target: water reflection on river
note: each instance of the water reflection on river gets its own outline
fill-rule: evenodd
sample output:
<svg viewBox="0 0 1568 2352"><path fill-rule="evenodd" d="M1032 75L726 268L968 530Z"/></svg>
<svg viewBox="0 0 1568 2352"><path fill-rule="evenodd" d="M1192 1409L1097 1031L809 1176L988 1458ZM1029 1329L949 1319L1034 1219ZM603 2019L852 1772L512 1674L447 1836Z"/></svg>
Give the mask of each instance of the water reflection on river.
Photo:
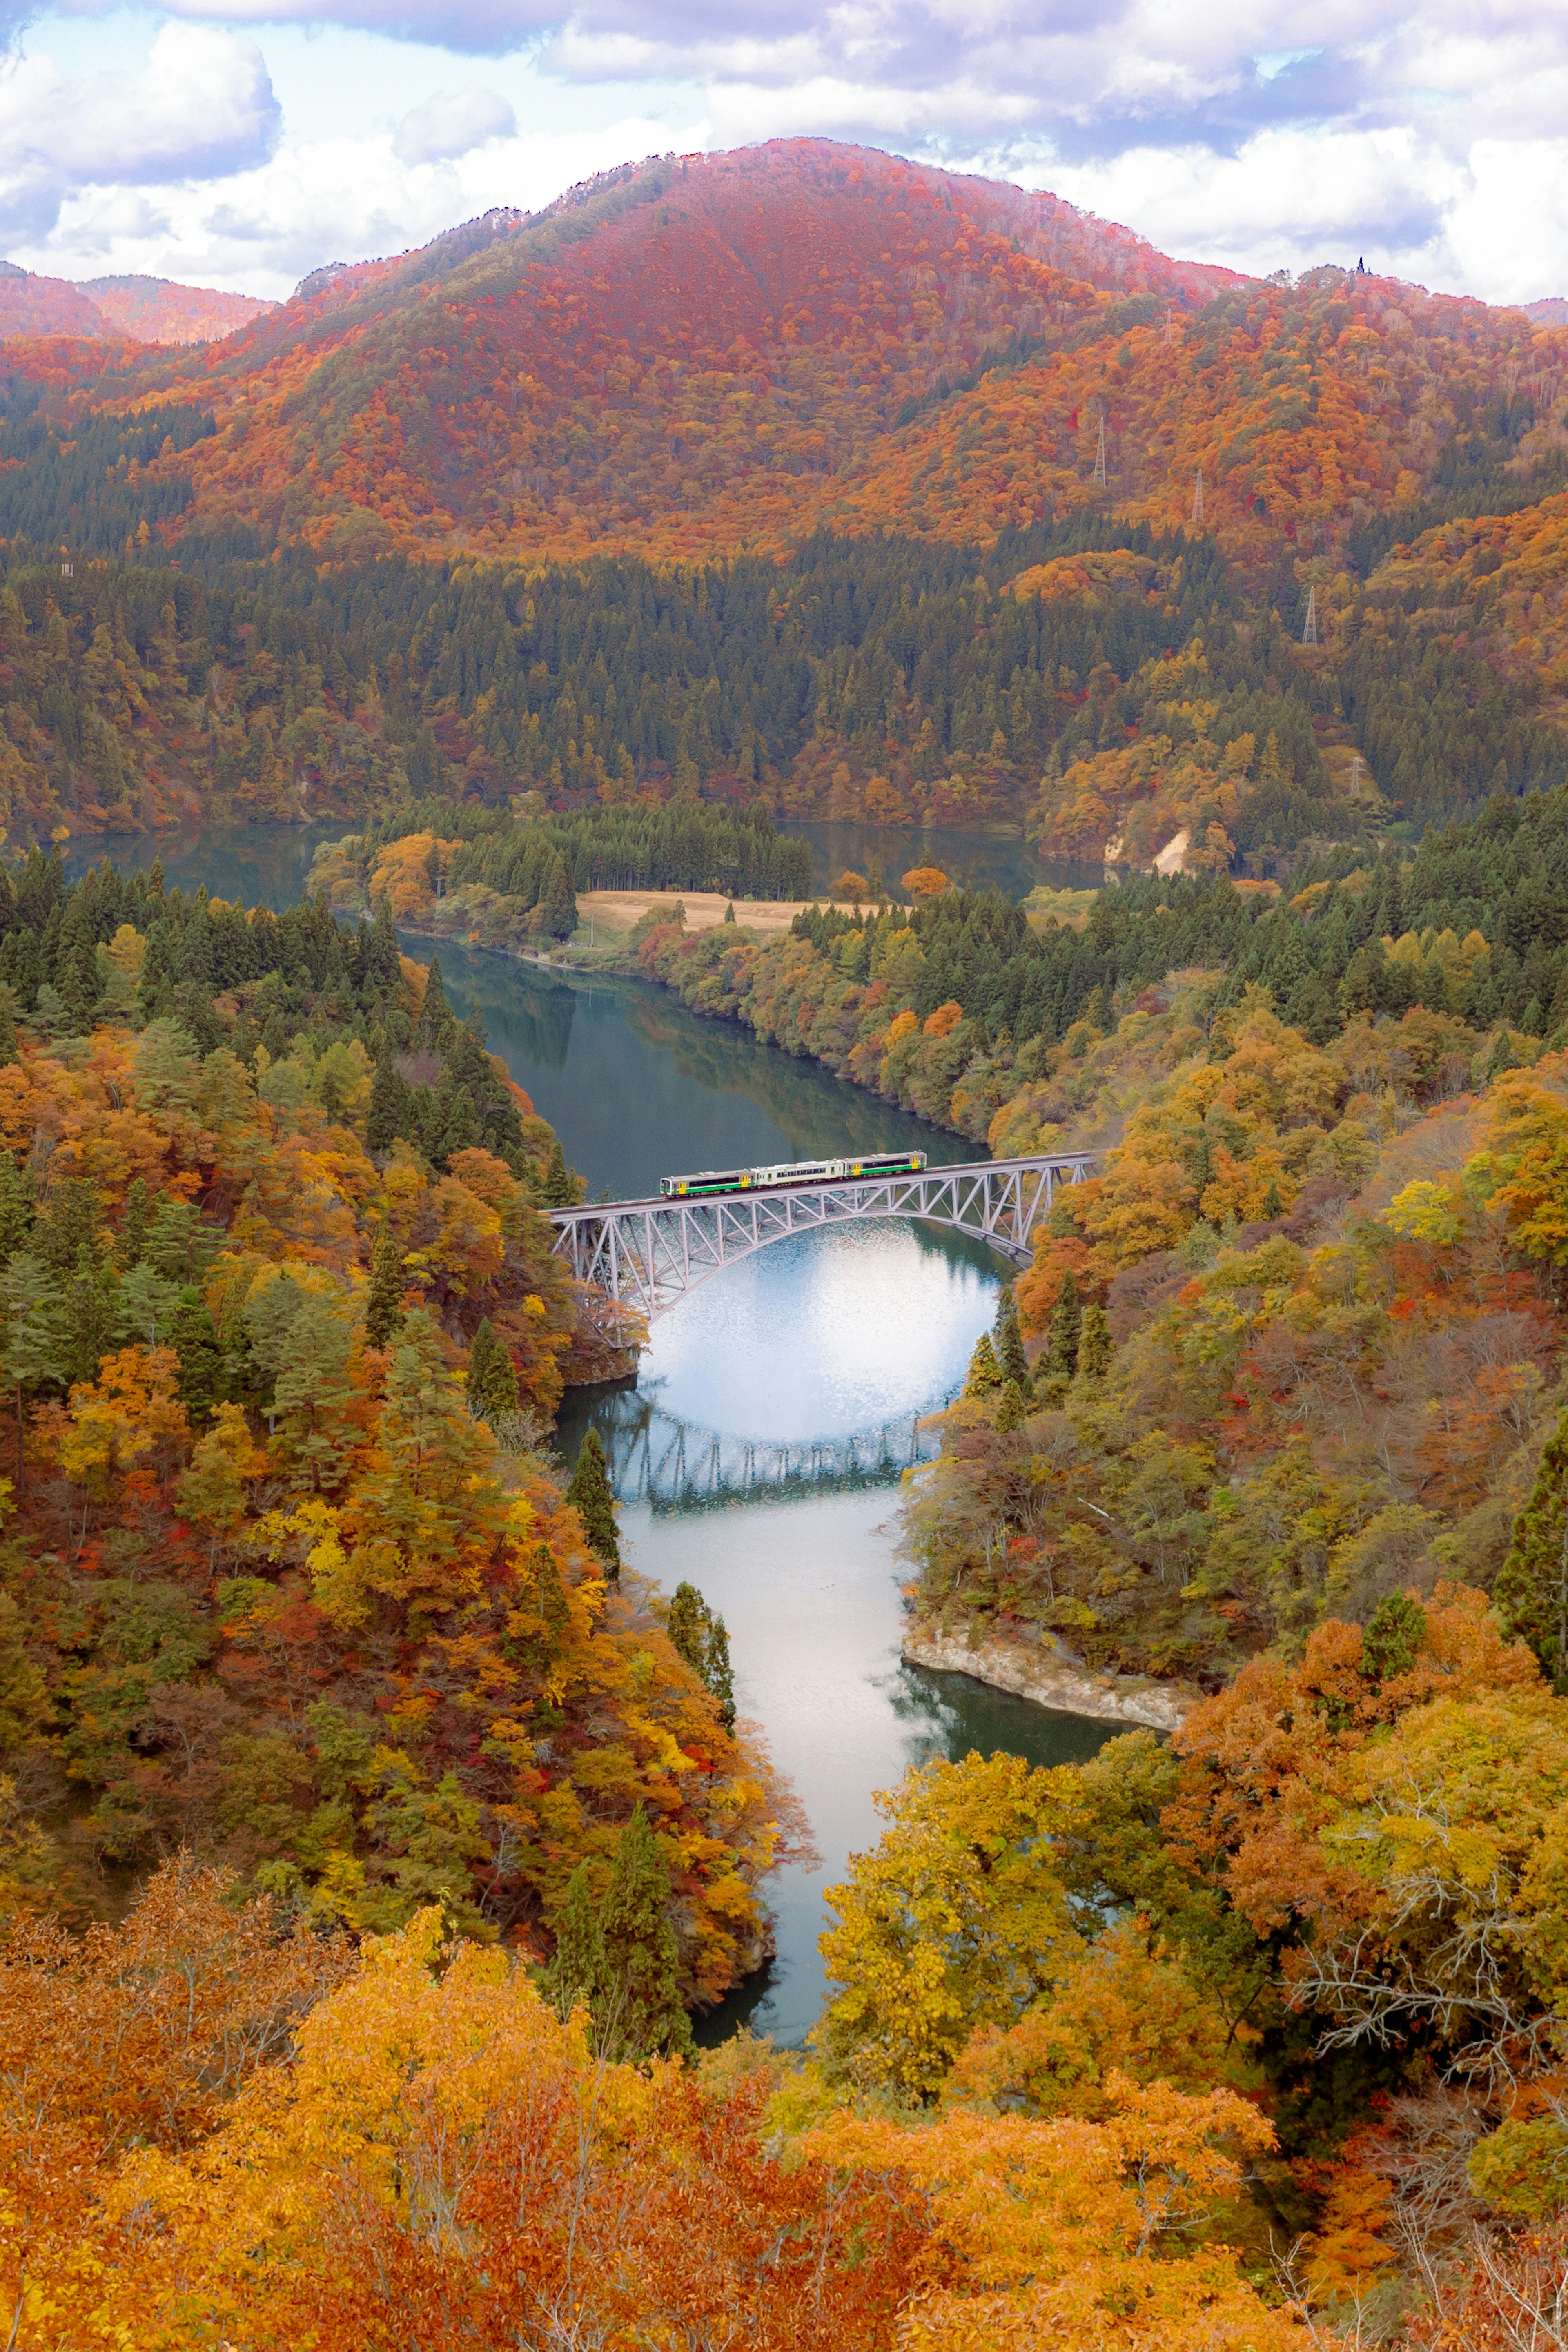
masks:
<svg viewBox="0 0 1568 2352"><path fill-rule="evenodd" d="M898 1654L902 1619L893 1520L915 1417L952 1393L994 1306L999 1266L984 1246L939 1228L891 1222L793 1238L713 1278L658 1322L637 1388L656 1408L662 1462L676 1449L687 1462L742 1464L718 1482L650 1480L647 1443L633 1462L625 1409L605 1397L569 1396L560 1442L570 1458L592 1412L626 1474L626 1537L633 1563L668 1589L687 1578L728 1621L742 1713L758 1723L805 1805L823 1863L784 1872L770 1891L778 1916L778 1959L705 2023L710 2037L742 2018L795 2042L820 2009L822 1891L879 1832L872 1792L894 1785L910 1760L1002 1748L1046 1763L1091 1755L1107 1735L1102 1726L1038 1709L963 1678L903 1668ZM497 1051L553 1125L595 1195L644 1196L671 1170L763 1162L868 1149L921 1149L936 1163L977 1156L963 1139L939 1132L724 1024L700 1020L662 992L634 983L575 981L441 943L447 991L458 1012L479 1011ZM142 866L161 855L169 883L279 908L299 897L317 834L257 832L115 845L124 864ZM878 1436L845 1467L845 1441L873 1430Z"/></svg>
<svg viewBox="0 0 1568 2352"><path fill-rule="evenodd" d="M743 2021L794 2043L820 2011L824 1980L816 1941L826 1920L822 1892L879 1832L873 1792L894 1785L910 1761L1002 1748L1049 1764L1092 1755L1105 1736L1102 1727L1039 1709L962 1677L905 1668L898 1655L903 1617L895 1547L898 1485L862 1483L829 1455L815 1483L797 1465L809 1450L784 1447L784 1498L769 1498L768 1471L779 1475L778 1447L763 1452L742 1497L704 1507L700 1432L717 1430L775 1441L804 1440L912 1418L959 1385L975 1337L993 1314L996 1277L980 1253L895 1222L824 1232L777 1244L693 1293L657 1324L637 1386L656 1397L664 1459L679 1432L689 1475L684 1486L625 1508L630 1558L668 1591L683 1577L696 1583L730 1628L741 1714L757 1721L805 1807L823 1861L817 1868L790 1867L773 1884L780 1958L706 2022L709 2035ZM613 1448L623 1426L610 1401L582 1402L562 1433L574 1444L591 1410ZM658 1485L658 1451L637 1483Z"/></svg>

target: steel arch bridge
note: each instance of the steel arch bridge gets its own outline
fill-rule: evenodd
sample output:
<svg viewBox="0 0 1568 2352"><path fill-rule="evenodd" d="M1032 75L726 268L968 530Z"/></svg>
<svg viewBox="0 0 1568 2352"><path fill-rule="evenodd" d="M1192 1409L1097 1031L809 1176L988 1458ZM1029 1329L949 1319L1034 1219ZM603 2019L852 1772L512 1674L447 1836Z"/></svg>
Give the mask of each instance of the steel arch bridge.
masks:
<svg viewBox="0 0 1568 2352"><path fill-rule="evenodd" d="M676 1198L602 1203L549 1213L557 1231L554 1254L565 1260L575 1279L652 1320L710 1276L775 1242L831 1224L900 1216L946 1224L992 1246L1019 1268L1032 1262L1031 1229L1047 1213L1058 1185L1083 1181L1093 1156L1086 1153L955 1164L915 1173L819 1181L702 1199Z"/></svg>

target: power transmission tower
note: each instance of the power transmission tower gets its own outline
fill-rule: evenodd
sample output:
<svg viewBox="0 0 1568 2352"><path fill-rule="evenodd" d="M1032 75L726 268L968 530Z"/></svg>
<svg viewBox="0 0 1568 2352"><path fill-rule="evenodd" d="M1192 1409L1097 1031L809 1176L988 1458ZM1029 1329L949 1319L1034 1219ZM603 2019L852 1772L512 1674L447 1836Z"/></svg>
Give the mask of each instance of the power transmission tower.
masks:
<svg viewBox="0 0 1568 2352"><path fill-rule="evenodd" d="M1318 635L1315 593L1315 585L1310 589L1302 641L1304 645L1315 646L1319 643Z"/></svg>
<svg viewBox="0 0 1568 2352"><path fill-rule="evenodd" d="M1204 524L1204 488L1201 466L1195 473L1191 519L1194 524L1200 526Z"/></svg>
<svg viewBox="0 0 1568 2352"><path fill-rule="evenodd" d="M1095 484L1101 487L1107 487L1105 428L1103 411L1100 417L1097 453L1092 478Z"/></svg>
<svg viewBox="0 0 1568 2352"><path fill-rule="evenodd" d="M1351 793L1352 797L1359 796L1361 778L1364 764L1358 751L1352 755L1351 771Z"/></svg>

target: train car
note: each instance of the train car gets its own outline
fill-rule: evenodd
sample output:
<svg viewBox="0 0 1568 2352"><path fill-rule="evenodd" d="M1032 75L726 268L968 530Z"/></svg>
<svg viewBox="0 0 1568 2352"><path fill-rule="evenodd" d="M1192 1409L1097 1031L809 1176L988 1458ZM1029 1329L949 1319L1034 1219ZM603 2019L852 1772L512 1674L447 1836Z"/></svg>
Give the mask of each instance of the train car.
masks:
<svg viewBox="0 0 1568 2352"><path fill-rule="evenodd" d="M739 1170L701 1171L660 1179L660 1193L668 1198L703 1197L816 1182L923 1172L927 1165L926 1154L911 1153L880 1154Z"/></svg>

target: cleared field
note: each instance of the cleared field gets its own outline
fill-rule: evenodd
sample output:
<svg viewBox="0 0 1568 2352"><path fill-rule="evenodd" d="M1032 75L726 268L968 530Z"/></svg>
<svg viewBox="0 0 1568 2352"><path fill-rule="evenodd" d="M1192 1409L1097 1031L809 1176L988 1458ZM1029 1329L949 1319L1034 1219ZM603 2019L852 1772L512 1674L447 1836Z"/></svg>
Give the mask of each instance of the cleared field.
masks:
<svg viewBox="0 0 1568 2352"><path fill-rule="evenodd" d="M737 925L760 933L774 934L787 930L795 917L808 904L826 905L828 901L729 900L722 894L685 891L579 891L576 901L583 928L592 919L595 931L626 932L655 906L673 908L678 898L685 908L687 929L701 931L723 921L727 907L732 903Z"/></svg>

